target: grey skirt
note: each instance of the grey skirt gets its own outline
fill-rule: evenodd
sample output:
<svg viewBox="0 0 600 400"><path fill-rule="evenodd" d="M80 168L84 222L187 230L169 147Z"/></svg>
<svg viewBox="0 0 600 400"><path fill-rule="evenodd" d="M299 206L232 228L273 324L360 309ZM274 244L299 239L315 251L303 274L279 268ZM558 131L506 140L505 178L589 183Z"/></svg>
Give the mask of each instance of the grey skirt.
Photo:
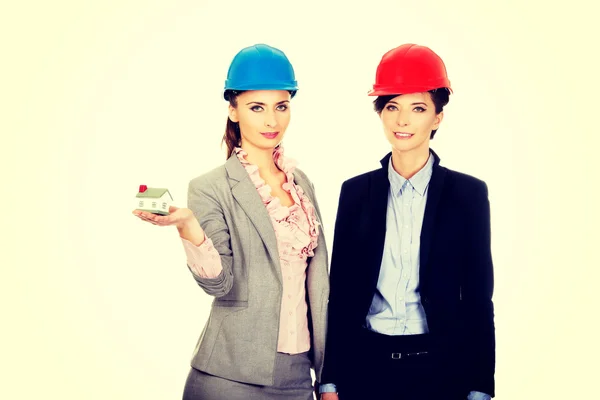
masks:
<svg viewBox="0 0 600 400"><path fill-rule="evenodd" d="M238 382L207 374L201 371L191 368L186 381L182 400L268 400L272 399L297 400L314 400L314 395L308 353L304 353L293 355L277 353L275 361L274 380L274 386L262 386Z"/></svg>

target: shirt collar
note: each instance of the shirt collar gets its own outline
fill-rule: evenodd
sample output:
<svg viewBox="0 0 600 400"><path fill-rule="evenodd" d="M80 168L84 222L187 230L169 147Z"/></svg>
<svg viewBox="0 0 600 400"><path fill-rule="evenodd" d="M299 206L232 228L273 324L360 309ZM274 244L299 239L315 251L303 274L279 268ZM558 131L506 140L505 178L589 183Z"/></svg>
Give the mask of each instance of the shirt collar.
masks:
<svg viewBox="0 0 600 400"><path fill-rule="evenodd" d="M388 171L388 178L393 192L396 196L400 195L403 187L407 184L411 185L419 195L423 196L428 185L433 171L434 157L430 154L426 163L417 173L407 180L395 171L392 164L392 157L389 158Z"/></svg>

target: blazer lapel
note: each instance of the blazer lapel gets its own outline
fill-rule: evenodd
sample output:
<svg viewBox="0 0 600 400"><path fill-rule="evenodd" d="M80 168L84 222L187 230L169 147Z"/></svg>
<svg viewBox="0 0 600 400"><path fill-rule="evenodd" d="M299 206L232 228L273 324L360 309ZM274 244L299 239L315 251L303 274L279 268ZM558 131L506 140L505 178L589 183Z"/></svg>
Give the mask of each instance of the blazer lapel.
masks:
<svg viewBox="0 0 600 400"><path fill-rule="evenodd" d="M279 252L274 228L267 210L262 200L248 174L234 153L225 164L233 197L243 210L250 220L258 232L273 262L276 275L281 283L282 279Z"/></svg>
<svg viewBox="0 0 600 400"><path fill-rule="evenodd" d="M391 152L381 160L382 168L373 172L371 179L369 193L369 202L367 205L368 230L369 252L370 256L368 265L371 266L368 270L369 281L373 288L376 286L380 271L384 248L386 233L386 226L388 195L390 184L387 173Z"/></svg>
<svg viewBox="0 0 600 400"><path fill-rule="evenodd" d="M430 150L434 158L434 164L431 178L429 184L423 223L420 238L420 276L425 276L428 269L428 261L433 237L435 229L435 220L439 202L442 194L444 182L447 170L439 165L440 159L434 151Z"/></svg>

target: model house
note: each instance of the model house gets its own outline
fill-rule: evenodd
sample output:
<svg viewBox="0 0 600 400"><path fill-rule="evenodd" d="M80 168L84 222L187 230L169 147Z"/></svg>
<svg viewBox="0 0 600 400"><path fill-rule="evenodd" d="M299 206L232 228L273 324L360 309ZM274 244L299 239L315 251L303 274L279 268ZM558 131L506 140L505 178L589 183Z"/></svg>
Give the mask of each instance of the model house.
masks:
<svg viewBox="0 0 600 400"><path fill-rule="evenodd" d="M162 215L169 215L169 208L173 200L173 199L168 190L164 188L149 188L145 185L139 185L139 191L136 196L136 209Z"/></svg>

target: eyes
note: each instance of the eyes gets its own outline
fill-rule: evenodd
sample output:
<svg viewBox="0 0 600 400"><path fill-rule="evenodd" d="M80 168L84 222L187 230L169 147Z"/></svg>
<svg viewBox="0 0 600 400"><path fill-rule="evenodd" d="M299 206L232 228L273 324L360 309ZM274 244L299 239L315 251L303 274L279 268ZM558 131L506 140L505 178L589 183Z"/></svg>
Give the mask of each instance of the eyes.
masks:
<svg viewBox="0 0 600 400"><path fill-rule="evenodd" d="M386 106L386 110L391 112L398 111L398 108L394 105L390 104ZM427 109L423 107L419 106L417 106L413 108L413 111L420 113L425 112Z"/></svg>
<svg viewBox="0 0 600 400"><path fill-rule="evenodd" d="M278 111L283 112L287 110L289 108L287 104L281 104L274 108ZM264 108L261 106L259 105L255 105L250 108L253 112L259 112L264 111Z"/></svg>

